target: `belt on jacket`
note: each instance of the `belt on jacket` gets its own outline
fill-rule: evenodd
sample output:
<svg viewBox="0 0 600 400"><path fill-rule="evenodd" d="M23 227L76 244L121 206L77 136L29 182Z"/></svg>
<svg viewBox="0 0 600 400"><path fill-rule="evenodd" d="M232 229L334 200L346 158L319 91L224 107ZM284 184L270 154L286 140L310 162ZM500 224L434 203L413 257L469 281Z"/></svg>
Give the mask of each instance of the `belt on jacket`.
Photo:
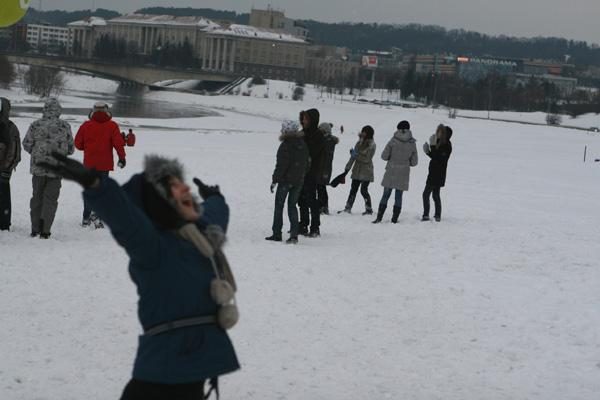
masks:
<svg viewBox="0 0 600 400"><path fill-rule="evenodd" d="M169 331L186 327L196 326L203 325L212 324L216 324L217 320L215 316L211 315L207 316L204 316L188 318L171 321L161 324L155 326L144 331L144 336L153 336L164 333Z"/></svg>

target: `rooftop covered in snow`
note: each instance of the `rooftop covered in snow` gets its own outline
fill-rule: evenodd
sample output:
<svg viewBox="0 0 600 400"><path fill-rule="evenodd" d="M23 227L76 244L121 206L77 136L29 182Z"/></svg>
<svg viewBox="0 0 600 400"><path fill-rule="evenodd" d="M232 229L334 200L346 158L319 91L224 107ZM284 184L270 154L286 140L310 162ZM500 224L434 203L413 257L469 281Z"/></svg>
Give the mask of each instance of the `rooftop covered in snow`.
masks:
<svg viewBox="0 0 600 400"><path fill-rule="evenodd" d="M226 28L214 29L211 33L233 36L253 38L298 43L307 43L304 39L288 34L272 30L245 25L233 24Z"/></svg>

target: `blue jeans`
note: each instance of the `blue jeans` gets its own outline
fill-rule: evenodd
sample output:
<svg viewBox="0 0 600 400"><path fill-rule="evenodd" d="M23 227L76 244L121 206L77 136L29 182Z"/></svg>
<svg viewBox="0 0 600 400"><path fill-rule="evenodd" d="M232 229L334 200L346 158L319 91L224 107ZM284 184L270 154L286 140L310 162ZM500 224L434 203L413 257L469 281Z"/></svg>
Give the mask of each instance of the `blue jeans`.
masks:
<svg viewBox="0 0 600 400"><path fill-rule="evenodd" d="M400 208L402 207L402 200L403 192L404 191L395 189L389 188L384 188L383 196L382 197L380 202L380 206L387 207L387 204L392 192L392 190L395 190L395 201L394 206Z"/></svg>
<svg viewBox="0 0 600 400"><path fill-rule="evenodd" d="M287 198L288 210L288 215L290 222L290 237L297 237L299 229L298 214L297 203L302 189L302 185L293 186L289 184L278 184L275 197L275 204L272 231L275 236L281 236L283 223L283 209L285 205L286 198Z"/></svg>

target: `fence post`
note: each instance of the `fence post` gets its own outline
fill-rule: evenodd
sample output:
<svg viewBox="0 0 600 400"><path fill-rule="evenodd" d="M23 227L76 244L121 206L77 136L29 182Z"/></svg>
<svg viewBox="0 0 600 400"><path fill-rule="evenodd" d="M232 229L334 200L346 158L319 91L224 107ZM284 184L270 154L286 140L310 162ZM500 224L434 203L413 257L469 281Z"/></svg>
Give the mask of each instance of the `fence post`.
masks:
<svg viewBox="0 0 600 400"><path fill-rule="evenodd" d="M587 148L587 144L584 148L584 154L583 161L584 163L586 162Z"/></svg>

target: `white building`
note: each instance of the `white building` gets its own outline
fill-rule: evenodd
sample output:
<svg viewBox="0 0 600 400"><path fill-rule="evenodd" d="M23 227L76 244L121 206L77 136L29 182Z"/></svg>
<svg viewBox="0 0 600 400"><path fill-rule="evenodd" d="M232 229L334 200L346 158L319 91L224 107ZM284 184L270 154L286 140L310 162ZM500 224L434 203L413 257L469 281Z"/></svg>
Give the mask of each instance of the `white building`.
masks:
<svg viewBox="0 0 600 400"><path fill-rule="evenodd" d="M50 50L56 50L62 47L66 50L70 48L72 44L72 37L69 28L54 26L44 25L28 24L27 29L26 42L34 49L46 48Z"/></svg>
<svg viewBox="0 0 600 400"><path fill-rule="evenodd" d="M279 30L224 23L220 24L202 17L180 17L156 15L131 14L105 21L98 18L69 23L73 39L73 45L69 51L72 55L91 58L95 44L103 35L125 42L128 53L148 57L156 50L167 44L180 45L186 42L191 46L192 54L202 69L249 76L254 75L272 79L302 80L304 71L306 49L308 44L305 39Z"/></svg>

